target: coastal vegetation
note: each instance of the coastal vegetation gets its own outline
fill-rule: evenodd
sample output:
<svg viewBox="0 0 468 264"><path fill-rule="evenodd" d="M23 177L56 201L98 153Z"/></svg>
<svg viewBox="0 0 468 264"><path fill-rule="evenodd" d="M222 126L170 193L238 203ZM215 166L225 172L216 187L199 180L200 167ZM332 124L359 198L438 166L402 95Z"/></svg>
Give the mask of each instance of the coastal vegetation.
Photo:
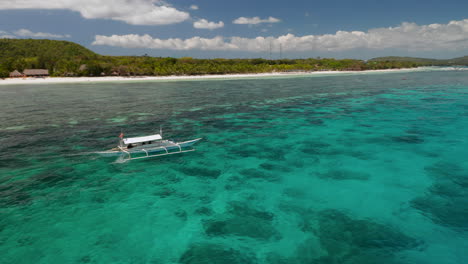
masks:
<svg viewBox="0 0 468 264"><path fill-rule="evenodd" d="M335 70L333 71L349 70L360 71L364 70L409 68L428 65L446 65L459 64L468 65L468 57L449 60L437 60L397 57L388 57L378 58L367 61L351 59L318 58L296 59L285 59L271 60L259 58L253 59L197 59L189 57L180 58L139 56L104 56L95 53L78 44L72 42L41 39L0 39L0 77L8 77L10 72L17 70L21 72L25 69L48 69L50 76L143 76L193 75L254 73Z"/></svg>
<svg viewBox="0 0 468 264"><path fill-rule="evenodd" d="M406 57L391 56L387 57L380 57L369 60L369 63L376 62L388 61L399 62L413 62L421 65L422 66L468 66L468 56L450 59L432 59L424 58Z"/></svg>

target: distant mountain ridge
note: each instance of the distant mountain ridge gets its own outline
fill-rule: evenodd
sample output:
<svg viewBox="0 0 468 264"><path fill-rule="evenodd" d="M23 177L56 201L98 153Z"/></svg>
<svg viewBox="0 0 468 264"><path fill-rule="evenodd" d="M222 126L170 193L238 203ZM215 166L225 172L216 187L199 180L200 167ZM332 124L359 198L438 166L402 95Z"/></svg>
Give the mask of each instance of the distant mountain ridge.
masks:
<svg viewBox="0 0 468 264"><path fill-rule="evenodd" d="M420 64L425 65L446 66L450 66L459 65L468 66L468 56L458 57L459 58L445 59L435 59L425 58L409 57L390 56L386 57L379 57L368 60L370 61L374 61L379 62L386 61L409 62L417 63Z"/></svg>

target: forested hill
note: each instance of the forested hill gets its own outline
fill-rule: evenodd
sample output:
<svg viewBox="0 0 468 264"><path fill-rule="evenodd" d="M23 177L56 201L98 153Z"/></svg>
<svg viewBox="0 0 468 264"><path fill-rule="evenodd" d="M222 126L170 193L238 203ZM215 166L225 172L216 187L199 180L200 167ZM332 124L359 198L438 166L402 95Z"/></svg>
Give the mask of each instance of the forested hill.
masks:
<svg viewBox="0 0 468 264"><path fill-rule="evenodd" d="M448 64L449 63L456 65L463 65L468 66L468 56L464 56L462 57L456 58L448 60Z"/></svg>
<svg viewBox="0 0 468 264"><path fill-rule="evenodd" d="M14 70L22 71L25 69L48 69L53 75L64 76L66 73L78 70L81 65L86 62L98 59L99 55L80 45L72 42L42 39L0 39L0 77L7 77L8 73Z"/></svg>
<svg viewBox="0 0 468 264"><path fill-rule="evenodd" d="M56 59L73 59L77 58L88 59L94 58L98 56L97 54L89 50L78 44L67 41L61 41L42 39L0 39L0 59L17 58L36 58L44 57Z"/></svg>
<svg viewBox="0 0 468 264"><path fill-rule="evenodd" d="M348 59L319 58L270 60L258 58L254 59L197 59L189 57L179 58L169 58L142 56L103 56L95 53L75 43L64 41L37 39L0 39L0 77L8 77L9 73L15 70L22 71L26 69L48 69L51 76L102 76L111 75L130 76L145 75L149 76L180 75L229 74L302 71L343 70L351 70L355 71L381 69L409 68L428 64L424 61L387 59L377 59L366 62L362 60Z"/></svg>
<svg viewBox="0 0 468 264"><path fill-rule="evenodd" d="M391 56L389 57L382 57L374 58L368 61L370 62L374 61L375 62L391 61L400 62L410 62L417 63L423 66L433 65L436 66L450 66L459 65L468 66L468 56L450 59L432 59L424 58L404 57Z"/></svg>

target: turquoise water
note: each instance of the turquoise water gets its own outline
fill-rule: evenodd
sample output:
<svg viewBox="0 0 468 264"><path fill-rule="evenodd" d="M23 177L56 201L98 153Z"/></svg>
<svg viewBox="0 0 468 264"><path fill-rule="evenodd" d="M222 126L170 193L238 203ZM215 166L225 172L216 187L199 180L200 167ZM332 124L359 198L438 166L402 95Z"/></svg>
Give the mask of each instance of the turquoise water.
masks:
<svg viewBox="0 0 468 264"><path fill-rule="evenodd" d="M468 74L463 71L448 71L335 76L169 82L0 86L0 263L286 263L468 263L468 141ZM203 137L195 152L124 163L115 163L115 158L102 158L92 153L115 146L121 129L128 136L140 136L158 131L162 124L165 137L181 140Z"/></svg>

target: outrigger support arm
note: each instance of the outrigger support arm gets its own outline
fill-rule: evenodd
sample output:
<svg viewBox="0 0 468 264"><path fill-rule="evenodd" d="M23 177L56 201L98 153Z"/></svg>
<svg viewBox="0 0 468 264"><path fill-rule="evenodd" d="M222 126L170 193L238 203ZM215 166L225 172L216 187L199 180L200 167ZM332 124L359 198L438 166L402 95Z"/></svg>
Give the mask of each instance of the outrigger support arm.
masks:
<svg viewBox="0 0 468 264"><path fill-rule="evenodd" d="M142 159L146 158L162 156L176 154L188 152L195 151L195 149L192 149L188 150L180 151L165 153L161 154L149 155L150 156L137 157L133 158L129 157L126 161L131 160Z"/></svg>
<svg viewBox="0 0 468 264"><path fill-rule="evenodd" d="M119 149L124 153L128 155L128 159L127 157L124 161L134 160L138 159L142 159L146 158L162 156L175 154L188 152L195 151L195 149L183 150L179 144L174 144L180 149L177 151L173 152L169 152L169 151L166 147L162 146L160 148L165 150L165 153L159 154L150 155L148 150L144 149L141 149L146 155L142 157L132 157L130 152L126 151L126 150L119 146Z"/></svg>
<svg viewBox="0 0 468 264"><path fill-rule="evenodd" d="M131 156L130 152L129 152L125 150L120 146L119 147L120 150L128 155L128 160L131 160L132 159Z"/></svg>

